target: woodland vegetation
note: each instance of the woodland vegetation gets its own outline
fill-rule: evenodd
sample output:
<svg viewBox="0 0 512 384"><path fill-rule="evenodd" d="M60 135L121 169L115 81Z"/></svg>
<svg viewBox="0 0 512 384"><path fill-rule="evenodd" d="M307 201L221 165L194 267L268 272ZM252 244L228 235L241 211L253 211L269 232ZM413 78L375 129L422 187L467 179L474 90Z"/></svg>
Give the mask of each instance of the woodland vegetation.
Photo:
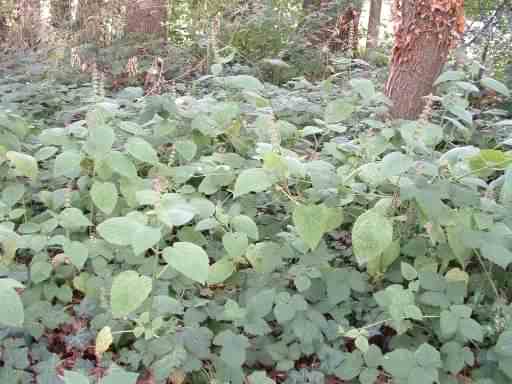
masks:
<svg viewBox="0 0 512 384"><path fill-rule="evenodd" d="M0 384L314 384L507 384L512 382L512 9L511 0L205 0L0 0ZM390 6L392 21L383 18Z"/></svg>

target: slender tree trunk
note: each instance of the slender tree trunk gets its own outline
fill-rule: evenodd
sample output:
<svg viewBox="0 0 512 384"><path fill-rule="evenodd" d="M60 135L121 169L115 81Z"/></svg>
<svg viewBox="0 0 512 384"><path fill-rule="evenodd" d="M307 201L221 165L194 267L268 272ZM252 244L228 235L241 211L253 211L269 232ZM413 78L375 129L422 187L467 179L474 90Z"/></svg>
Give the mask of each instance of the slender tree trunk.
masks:
<svg viewBox="0 0 512 384"><path fill-rule="evenodd" d="M313 0L303 0L303 3L302 8L304 12L311 12L313 9L315 5L315 1Z"/></svg>
<svg viewBox="0 0 512 384"><path fill-rule="evenodd" d="M369 49L375 48L378 46L380 22L381 18L382 0L370 0L370 5L368 27L368 33L367 37L366 48Z"/></svg>
<svg viewBox="0 0 512 384"><path fill-rule="evenodd" d="M163 37L167 37L167 29L166 25L167 17L167 0L128 0L126 32L129 33L142 33L156 35Z"/></svg>
<svg viewBox="0 0 512 384"><path fill-rule="evenodd" d="M385 94L394 102L390 113L394 118L414 119L420 114L425 104L424 97L432 93L433 89L433 83L442 70L451 47L455 46L457 35L463 32L464 25L463 0L394 0L394 13L395 43L393 51L389 76L386 85Z"/></svg>

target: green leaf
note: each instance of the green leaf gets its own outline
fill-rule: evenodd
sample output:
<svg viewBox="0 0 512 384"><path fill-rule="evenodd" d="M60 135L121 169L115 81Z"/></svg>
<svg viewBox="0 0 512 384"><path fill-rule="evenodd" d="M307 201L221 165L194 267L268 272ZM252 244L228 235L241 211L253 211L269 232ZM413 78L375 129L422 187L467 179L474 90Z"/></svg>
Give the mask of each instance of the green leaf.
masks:
<svg viewBox="0 0 512 384"><path fill-rule="evenodd" d="M357 350L347 355L338 368L334 372L336 376L343 380L348 381L352 380L357 377L360 373L363 367L363 360L360 351Z"/></svg>
<svg viewBox="0 0 512 384"><path fill-rule="evenodd" d="M270 188L273 183L270 177L267 173L263 168L253 168L244 170L240 173L235 183L234 190L234 198L247 194L251 192L262 192Z"/></svg>
<svg viewBox="0 0 512 384"><path fill-rule="evenodd" d="M500 355L508 358L512 358L512 330L504 332L499 336L498 341L495 347L496 353Z"/></svg>
<svg viewBox="0 0 512 384"><path fill-rule="evenodd" d="M239 257L244 255L249 245L248 238L245 233L237 232L228 232L223 236L222 241L223 245L230 257L235 258Z"/></svg>
<svg viewBox="0 0 512 384"><path fill-rule="evenodd" d="M460 71L449 70L444 72L438 77L434 83L434 87L444 82L451 81L459 81L464 80L465 76L464 72Z"/></svg>
<svg viewBox="0 0 512 384"><path fill-rule="evenodd" d="M76 178L80 175L81 171L81 157L80 153L73 151L65 151L57 156L54 163L54 177L59 177L64 176L70 178Z"/></svg>
<svg viewBox="0 0 512 384"><path fill-rule="evenodd" d="M480 82L482 86L490 89L496 91L496 92L501 94L506 97L510 97L511 94L510 91L504 83L491 78L486 77L482 78Z"/></svg>
<svg viewBox="0 0 512 384"><path fill-rule="evenodd" d="M467 340L482 342L483 340L483 333L482 328L479 323L474 320L470 318L464 318L459 320L459 324L458 329L461 335Z"/></svg>
<svg viewBox="0 0 512 384"><path fill-rule="evenodd" d="M440 326L442 334L446 337L450 337L455 334L458 328L459 324L459 318L452 312L447 310L443 310L440 315Z"/></svg>
<svg viewBox="0 0 512 384"><path fill-rule="evenodd" d="M401 266L401 271L402 275L406 280L410 281L415 279L419 276L415 268L409 264L402 261Z"/></svg>
<svg viewBox="0 0 512 384"><path fill-rule="evenodd" d="M144 252L157 244L161 239L161 231L159 228L155 228L146 226L140 226L132 235L131 241L131 245L136 255L142 254Z"/></svg>
<svg viewBox="0 0 512 384"><path fill-rule="evenodd" d="M362 79L360 79L355 78L350 80L350 84L352 87L359 95L363 101L367 101L371 99L375 96L375 89L374 85L371 80L360 78Z"/></svg>
<svg viewBox="0 0 512 384"><path fill-rule="evenodd" d="M440 352L428 343L422 343L415 353L416 362L423 367L430 368L441 368L442 364Z"/></svg>
<svg viewBox="0 0 512 384"><path fill-rule="evenodd" d="M107 160L107 164L111 167L113 171L129 179L133 179L137 178L137 169L133 163L128 157L123 154L119 152L113 151L110 155Z"/></svg>
<svg viewBox="0 0 512 384"><path fill-rule="evenodd" d="M99 384L136 384L139 374L135 373L128 372L121 368L117 366L113 366L110 370L101 380Z"/></svg>
<svg viewBox="0 0 512 384"><path fill-rule="evenodd" d="M399 152L393 152L388 154L382 159L381 168L382 176L387 177L399 176L406 172L412 167L414 163L412 158Z"/></svg>
<svg viewBox="0 0 512 384"><path fill-rule="evenodd" d="M5 154L5 156L15 167L17 172L21 175L30 178L34 179L38 176L39 168L38 170L37 160L33 157L29 155L23 153L12 151L10 151Z"/></svg>
<svg viewBox="0 0 512 384"><path fill-rule="evenodd" d="M112 213L116 206L118 199L118 192L116 187L113 183L109 182L104 183L99 181L95 181L92 186L90 192L91 198L96 207L109 216Z"/></svg>
<svg viewBox="0 0 512 384"><path fill-rule="evenodd" d="M310 249L315 250L325 233L338 227L341 223L343 219L343 215L341 211L336 209L327 207L324 205L297 205L292 216L294 225L302 239Z"/></svg>
<svg viewBox="0 0 512 384"><path fill-rule="evenodd" d="M265 371L256 371L247 377L249 384L275 384L275 381L271 379L267 376Z"/></svg>
<svg viewBox="0 0 512 384"><path fill-rule="evenodd" d="M125 146L127 152L131 154L135 158L140 161L152 164L158 164L158 157L157 153L153 147L149 143L142 139L137 137L131 137L127 142Z"/></svg>
<svg viewBox="0 0 512 384"><path fill-rule="evenodd" d="M2 192L2 197L1 195L2 200L8 207L12 207L22 199L25 193L25 186L21 183L16 183L14 184L10 184L5 187Z"/></svg>
<svg viewBox="0 0 512 384"><path fill-rule="evenodd" d="M132 244L134 234L142 228L142 224L130 218L124 217L115 217L103 221L97 228L98 233L107 241L115 245L126 246Z"/></svg>
<svg viewBox="0 0 512 384"><path fill-rule="evenodd" d="M35 284L37 284L46 280L50 277L53 270L52 266L49 262L43 261L37 261L32 264L31 269L31 281Z"/></svg>
<svg viewBox="0 0 512 384"><path fill-rule="evenodd" d="M324 119L328 124L332 124L344 121L350 118L355 110L355 106L352 104L342 99L338 99L330 102L326 107Z"/></svg>
<svg viewBox="0 0 512 384"><path fill-rule="evenodd" d="M383 359L383 368L389 373L393 376L400 379L404 379L408 378L411 371L416 366L416 362L413 354L408 350L399 348L385 355Z"/></svg>
<svg viewBox="0 0 512 384"><path fill-rule="evenodd" d="M256 78L252 76L246 75L236 75L234 76L227 76L223 78L224 83L229 87L235 88L248 91L260 91L264 89L263 84Z"/></svg>
<svg viewBox="0 0 512 384"><path fill-rule="evenodd" d="M7 327L21 327L24 322L24 311L23 304L20 297L14 288L21 288L24 286L15 280L11 279L0 279L0 303L2 303L2 309L0 312L0 324Z"/></svg>
<svg viewBox="0 0 512 384"><path fill-rule="evenodd" d="M89 127L89 135L87 141L84 146L84 150L96 161L103 159L110 153L113 144L114 144L116 136L112 128L106 125L102 125L97 127Z"/></svg>
<svg viewBox="0 0 512 384"><path fill-rule="evenodd" d="M176 150L179 155L186 161L191 161L195 156L197 152L197 146L193 141L189 140L183 140L185 141L180 141L176 143Z"/></svg>
<svg viewBox="0 0 512 384"><path fill-rule="evenodd" d="M222 346L220 357L228 366L235 367L239 367L245 362L246 358L246 351L250 345L249 341L245 336L241 335L234 334L231 330L227 330L218 334L215 338L213 342L215 345Z"/></svg>
<svg viewBox="0 0 512 384"><path fill-rule="evenodd" d="M137 309L148 297L152 289L152 280L148 277L140 275L135 271L123 271L113 279L111 293L111 307L113 318L121 318L125 317Z"/></svg>
<svg viewBox="0 0 512 384"><path fill-rule="evenodd" d="M357 260L360 265L364 264L380 256L391 244L393 240L393 225L388 219L374 210L369 210L358 217L352 229L352 240L354 253Z"/></svg>
<svg viewBox="0 0 512 384"><path fill-rule="evenodd" d="M208 278L208 284L219 284L223 282L230 277L233 273L235 269L235 265L231 259L227 258L223 258L218 261L209 267Z"/></svg>
<svg viewBox="0 0 512 384"><path fill-rule="evenodd" d="M80 242L76 241L71 241L64 245L64 253L68 256L72 263L78 270L82 269L89 256L89 251L86 245Z"/></svg>
<svg viewBox="0 0 512 384"><path fill-rule="evenodd" d="M60 225L67 229L78 229L83 227L87 227L92 225L91 221L86 217L80 209L76 208L67 208L59 214Z"/></svg>
<svg viewBox="0 0 512 384"><path fill-rule="evenodd" d="M209 258L205 251L200 247L194 244L186 242L175 242L172 247L168 247L163 250L163 257L170 266L190 279L200 283L204 283L208 280L209 264Z"/></svg>
<svg viewBox="0 0 512 384"><path fill-rule="evenodd" d="M512 263L512 252L503 246L497 243L485 243L481 248L481 252L483 257L489 260L498 265L504 269L506 269L509 264Z"/></svg>
<svg viewBox="0 0 512 384"><path fill-rule="evenodd" d="M243 215L237 215L231 220L231 224L236 232L244 233L250 238L254 240L259 240L259 233L258 228L254 221L250 217Z"/></svg>
<svg viewBox="0 0 512 384"><path fill-rule="evenodd" d="M64 374L64 383L67 384L90 384L89 379L85 376L77 372L69 371L65 371Z"/></svg>

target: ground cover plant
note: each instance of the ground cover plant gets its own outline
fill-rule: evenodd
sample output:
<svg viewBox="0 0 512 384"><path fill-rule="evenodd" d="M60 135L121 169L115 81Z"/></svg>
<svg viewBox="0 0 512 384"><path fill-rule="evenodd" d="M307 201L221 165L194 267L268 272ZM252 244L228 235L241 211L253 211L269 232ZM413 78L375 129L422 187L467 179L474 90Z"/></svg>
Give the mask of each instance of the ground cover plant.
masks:
<svg viewBox="0 0 512 384"><path fill-rule="evenodd" d="M144 46L127 42L95 50L98 65L89 72L80 65L63 65L64 59L77 60L77 55L27 51L6 54L0 67L0 384L156 384L209 383L260 384L283 383L505 384L512 382L512 172L510 92L506 78L482 71L480 64L447 62L417 119L391 119L392 103L385 93L382 62L349 54L328 56L320 76L272 79L237 53L237 48L210 41L199 61L198 47ZM284 57L269 59L268 64L282 68L290 65ZM179 56L168 76L164 75L169 60L164 54ZM144 51L138 71L132 52ZM100 63L110 66L107 77L98 68Z"/></svg>

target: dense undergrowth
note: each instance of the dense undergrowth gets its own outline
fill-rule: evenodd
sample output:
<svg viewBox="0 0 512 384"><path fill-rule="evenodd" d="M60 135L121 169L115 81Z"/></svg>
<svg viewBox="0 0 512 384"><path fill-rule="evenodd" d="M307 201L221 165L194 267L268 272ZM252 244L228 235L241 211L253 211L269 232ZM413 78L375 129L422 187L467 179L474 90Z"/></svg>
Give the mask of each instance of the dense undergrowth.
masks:
<svg viewBox="0 0 512 384"><path fill-rule="evenodd" d="M492 90L506 100L511 92L501 83L486 77L476 84L470 71L447 71L439 78L439 94L417 121L385 121L387 105L372 67L348 60L340 62L345 71L316 84L299 78L279 87L226 67L215 75L184 83L181 92L147 96L136 85L99 97L87 80L30 63L4 70L0 86L0 301L0 383L9 383L247 383L454 383L504 384L512 381L512 279L512 185L510 115L498 108L475 112L467 100L482 87Z"/></svg>

